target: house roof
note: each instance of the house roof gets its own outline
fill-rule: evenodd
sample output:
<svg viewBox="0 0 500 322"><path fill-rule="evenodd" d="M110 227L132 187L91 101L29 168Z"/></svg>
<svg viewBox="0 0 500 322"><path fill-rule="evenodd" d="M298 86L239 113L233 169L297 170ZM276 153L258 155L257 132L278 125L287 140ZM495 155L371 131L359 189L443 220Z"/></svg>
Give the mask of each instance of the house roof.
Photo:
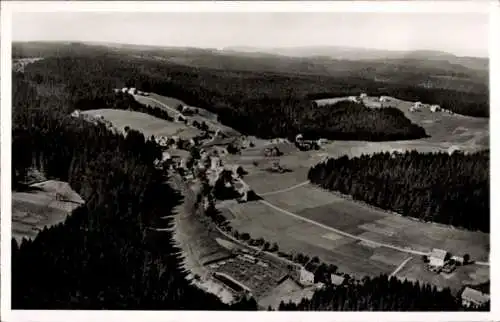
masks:
<svg viewBox="0 0 500 322"><path fill-rule="evenodd" d="M344 277L334 274L331 274L331 282L336 285L339 285L343 283L345 279Z"/></svg>
<svg viewBox="0 0 500 322"><path fill-rule="evenodd" d="M469 287L466 287L462 293L462 299L470 301L479 304L486 303L490 298L489 294L483 293L477 290L473 289Z"/></svg>
<svg viewBox="0 0 500 322"><path fill-rule="evenodd" d="M439 249L434 248L431 253L430 256L431 257L444 260L446 256L447 252L445 250Z"/></svg>

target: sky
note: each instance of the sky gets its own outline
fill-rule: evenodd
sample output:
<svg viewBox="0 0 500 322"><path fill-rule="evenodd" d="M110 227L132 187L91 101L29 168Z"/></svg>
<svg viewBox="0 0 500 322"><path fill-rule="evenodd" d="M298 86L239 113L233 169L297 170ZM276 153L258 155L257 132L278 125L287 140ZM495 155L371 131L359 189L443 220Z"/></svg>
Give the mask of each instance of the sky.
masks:
<svg viewBox="0 0 500 322"><path fill-rule="evenodd" d="M62 12L58 13L14 13L12 20L12 40L17 41L52 41L56 40L75 41L93 41L165 46L220 48L231 46L247 46L263 48L276 47L328 46L339 46L395 50L439 50L462 56L488 56L488 15L483 13L343 13L336 12L322 13L242 13L191 12L185 13L101 13Z"/></svg>

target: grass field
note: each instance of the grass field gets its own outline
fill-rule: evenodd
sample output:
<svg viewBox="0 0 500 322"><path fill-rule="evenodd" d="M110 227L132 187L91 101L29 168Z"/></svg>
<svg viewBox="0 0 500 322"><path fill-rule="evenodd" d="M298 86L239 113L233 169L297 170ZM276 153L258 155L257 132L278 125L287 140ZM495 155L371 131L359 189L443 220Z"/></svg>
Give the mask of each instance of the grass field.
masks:
<svg viewBox="0 0 500 322"><path fill-rule="evenodd" d="M191 116L185 116L188 120L192 121L205 122L214 132L218 129L230 136L236 136L240 133L230 127L224 125L217 121L217 115L204 109L196 107L190 107L198 109L198 113ZM183 101L170 97L162 96L154 93L150 93L150 96L146 97L137 95L135 97L140 103L155 106L162 108L166 110L173 116L175 115L171 109L175 109L180 104L185 105ZM167 106L168 108L154 101L156 100L163 104Z"/></svg>
<svg viewBox="0 0 500 322"><path fill-rule="evenodd" d="M65 182L51 180L35 184L30 186L31 190L22 192L12 191L12 236L19 241L24 237L33 239L44 226L49 227L64 221L69 214L80 205L84 203L81 197ZM63 198L58 200L55 194L60 194Z"/></svg>
<svg viewBox="0 0 500 322"><path fill-rule="evenodd" d="M248 233L254 238L261 237L271 242L277 242L281 250L290 253L302 253L311 256L315 255L325 262L337 265L342 272L346 272L361 277L365 275L373 276L382 273L390 273L396 266L368 260L376 252L373 248L359 244L354 240L341 236L337 236L330 231L317 226L285 215L258 202L251 202L244 204L226 204L228 209L224 211L231 211L233 219L229 218L233 227L239 231Z"/></svg>
<svg viewBox="0 0 500 322"><path fill-rule="evenodd" d="M112 109L100 109L85 111L83 113L95 116L96 115L100 115L113 124L113 126L121 130L126 126L128 126L132 129L140 131L147 137L153 136L178 136L185 139L191 138L201 134L201 131L192 127L189 127L182 123L171 122L163 120L147 114L138 112Z"/></svg>

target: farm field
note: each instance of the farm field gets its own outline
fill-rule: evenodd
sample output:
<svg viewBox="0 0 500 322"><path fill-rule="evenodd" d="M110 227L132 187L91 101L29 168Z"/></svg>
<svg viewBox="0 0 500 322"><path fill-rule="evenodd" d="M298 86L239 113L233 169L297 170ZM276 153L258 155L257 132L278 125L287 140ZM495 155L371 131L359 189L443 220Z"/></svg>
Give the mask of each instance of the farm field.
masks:
<svg viewBox="0 0 500 322"><path fill-rule="evenodd" d="M140 131L147 137L153 136L178 136L184 139L189 139L202 133L199 130L191 127L189 127L182 123L171 122L157 118L147 114L138 112L112 109L100 109L96 110L83 111L82 113L94 116L99 115L103 116L106 120L110 121L116 129L123 130L124 126L128 126L132 129Z"/></svg>
<svg viewBox="0 0 500 322"><path fill-rule="evenodd" d="M317 255L323 262L334 264L339 267L339 270L360 277L367 275L375 276L384 273L390 274L397 266L380 262L372 261L368 259L377 252L371 247L361 244L355 240L335 234L328 230L283 214L258 202L250 202L245 204L226 204L226 208L221 210L236 230L249 233L254 238L261 237L270 242L277 242L281 251L289 253L302 253L311 256ZM227 215L228 211L232 215Z"/></svg>
<svg viewBox="0 0 500 322"><path fill-rule="evenodd" d="M41 229L46 226L50 227L64 221L69 214L80 205L84 203L83 199L65 182L53 180L47 181L31 185L29 190L21 192L15 191L12 192L12 236L19 242L23 237L31 239L35 237ZM56 198L56 194L60 194L61 198Z"/></svg>
<svg viewBox="0 0 500 322"><path fill-rule="evenodd" d="M440 248L445 249L455 255L470 254L472 259L480 261L488 261L489 247L489 234L458 229L432 223L425 223L382 211L368 205L363 204L341 197L310 184L288 191L264 197L272 204L307 218L337 229L378 242L391 244L403 247L407 246L418 251L428 252L433 248Z"/></svg>
<svg viewBox="0 0 500 322"><path fill-rule="evenodd" d="M154 93L150 93L150 96L145 97L145 96L136 95L134 96L136 100L143 104L156 106L166 110L173 116L177 115L176 107L180 104L185 105L184 102L174 98L162 96ZM239 133L230 127L224 125L217 121L217 115L206 110L201 108L191 106L192 108L196 108L199 113L191 116L185 116L188 120L192 121L205 122L214 132L218 129L231 136L239 135Z"/></svg>

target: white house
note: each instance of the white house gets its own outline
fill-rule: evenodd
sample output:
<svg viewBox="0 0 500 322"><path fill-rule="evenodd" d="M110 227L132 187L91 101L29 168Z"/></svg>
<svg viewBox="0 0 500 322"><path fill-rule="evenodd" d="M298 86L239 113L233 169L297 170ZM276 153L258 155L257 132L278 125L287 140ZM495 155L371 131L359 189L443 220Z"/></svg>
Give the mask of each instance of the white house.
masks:
<svg viewBox="0 0 500 322"><path fill-rule="evenodd" d="M129 94L133 94L132 95L137 93L137 92L136 88L130 88L128 91Z"/></svg>
<svg viewBox="0 0 500 322"><path fill-rule="evenodd" d="M429 264L432 266L436 267L440 267L444 266L447 253L445 250L438 249L434 248L429 256Z"/></svg>
<svg viewBox="0 0 500 322"><path fill-rule="evenodd" d="M389 97L385 96L380 96L379 101L381 102L385 102L389 101Z"/></svg>
<svg viewBox="0 0 500 322"><path fill-rule="evenodd" d="M462 304L469 307L474 306L480 306L486 303L490 300L490 295L477 290L473 289L469 287L466 287L462 293L461 296L462 300Z"/></svg>
<svg viewBox="0 0 500 322"><path fill-rule="evenodd" d="M344 277L339 275L333 274L331 274L331 283L335 285L342 285L344 283L345 279Z"/></svg>
<svg viewBox="0 0 500 322"><path fill-rule="evenodd" d="M125 93L129 90L127 89L129 88L125 87L120 90L124 93Z"/></svg>
<svg viewBox="0 0 500 322"><path fill-rule="evenodd" d="M220 158L216 157L211 157L211 164L210 168L211 170L215 170L220 167L221 163Z"/></svg>
<svg viewBox="0 0 500 322"><path fill-rule="evenodd" d="M310 272L303 267L301 267L300 271L300 275L299 279L301 284L306 285L310 285L314 284L314 274L311 272Z"/></svg>
<svg viewBox="0 0 500 322"><path fill-rule="evenodd" d="M163 152L162 155L162 161L170 160L171 158L171 157L170 153L166 152Z"/></svg>
<svg viewBox="0 0 500 322"><path fill-rule="evenodd" d="M413 105L414 108L417 109L418 109L422 107L422 104L419 100L417 103L416 101Z"/></svg>
<svg viewBox="0 0 500 322"><path fill-rule="evenodd" d="M319 146L320 145L327 144L328 142L328 140L324 138L319 138L317 142Z"/></svg>
<svg viewBox="0 0 500 322"><path fill-rule="evenodd" d="M431 105L430 108L431 112L437 112L441 110L439 105Z"/></svg>
<svg viewBox="0 0 500 322"><path fill-rule="evenodd" d="M77 118L81 116L81 114L80 110L76 110L72 112L71 115L73 117L77 117Z"/></svg>
<svg viewBox="0 0 500 322"><path fill-rule="evenodd" d="M367 97L367 94L365 93L361 93L359 97L362 99Z"/></svg>
<svg viewBox="0 0 500 322"><path fill-rule="evenodd" d="M464 258L461 256L452 256L451 259L457 263L461 264L462 266L464 263Z"/></svg>
<svg viewBox="0 0 500 322"><path fill-rule="evenodd" d="M299 141L303 140L303 135L301 134L297 134L295 140L297 142L301 142Z"/></svg>

